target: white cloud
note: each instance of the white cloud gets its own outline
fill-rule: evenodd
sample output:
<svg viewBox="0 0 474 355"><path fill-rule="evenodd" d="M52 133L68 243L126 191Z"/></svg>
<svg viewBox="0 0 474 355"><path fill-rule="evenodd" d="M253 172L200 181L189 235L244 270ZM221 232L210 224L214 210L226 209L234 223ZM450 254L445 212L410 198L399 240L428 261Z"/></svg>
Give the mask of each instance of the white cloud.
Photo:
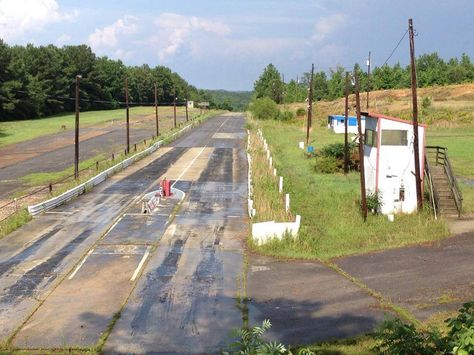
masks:
<svg viewBox="0 0 474 355"><path fill-rule="evenodd" d="M195 38L203 34L221 37L228 35L231 31L229 26L223 22L210 20L193 16L189 17L182 15L171 13L163 13L156 19L154 23L158 30L157 34L149 38L149 42L159 47L158 52L159 59L164 60L171 58L179 52L179 50L185 46L191 46Z"/></svg>
<svg viewBox="0 0 474 355"><path fill-rule="evenodd" d="M320 43L327 39L328 37L336 32L343 27L347 20L346 15L339 13L320 18L317 22L316 22L311 40L317 43Z"/></svg>
<svg viewBox="0 0 474 355"><path fill-rule="evenodd" d="M71 14L66 14L60 11L57 0L0 0L0 23L1 37L7 41L18 39L25 35L42 29L49 24L71 20L77 16L79 12L75 11Z"/></svg>
<svg viewBox="0 0 474 355"><path fill-rule="evenodd" d="M120 19L119 19L112 24L96 30L88 36L88 42L94 51L103 52L109 49L116 49L115 53L120 53L124 50L117 48L120 44L122 38L130 36L134 34L138 31L137 18L132 16L126 16Z"/></svg>
<svg viewBox="0 0 474 355"><path fill-rule="evenodd" d="M64 46L62 45L66 44L71 41L72 37L70 35L66 34L62 34L61 36L56 39L56 44L59 46Z"/></svg>

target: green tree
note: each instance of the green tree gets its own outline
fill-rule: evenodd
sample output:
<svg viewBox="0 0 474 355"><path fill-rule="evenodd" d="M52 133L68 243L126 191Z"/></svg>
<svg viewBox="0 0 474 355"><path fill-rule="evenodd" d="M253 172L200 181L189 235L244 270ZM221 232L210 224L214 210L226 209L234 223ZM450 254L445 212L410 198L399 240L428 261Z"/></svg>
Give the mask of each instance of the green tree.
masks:
<svg viewBox="0 0 474 355"><path fill-rule="evenodd" d="M266 97L270 98L277 103L283 103L284 84L281 79L281 75L273 64L269 64L264 70L264 71L257 81L255 82L254 87L256 98Z"/></svg>
<svg viewBox="0 0 474 355"><path fill-rule="evenodd" d="M335 99L344 95L345 81L345 69L339 66L334 70L331 70L330 78L328 82L328 98L331 99Z"/></svg>
<svg viewBox="0 0 474 355"><path fill-rule="evenodd" d="M321 100L327 98L328 94L329 94L327 78L326 73L322 71L315 73L313 79L313 96L314 100Z"/></svg>

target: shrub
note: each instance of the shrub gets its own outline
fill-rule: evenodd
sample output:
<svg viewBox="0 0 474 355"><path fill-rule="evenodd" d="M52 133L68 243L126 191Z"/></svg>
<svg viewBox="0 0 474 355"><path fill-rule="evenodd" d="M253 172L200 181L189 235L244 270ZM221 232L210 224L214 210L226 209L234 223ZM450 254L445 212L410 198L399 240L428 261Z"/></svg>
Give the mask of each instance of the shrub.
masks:
<svg viewBox="0 0 474 355"><path fill-rule="evenodd" d="M375 335L375 337L379 343L375 346L375 350L383 354L392 355L408 354L433 355L438 353L437 349L442 348L442 342L440 334L436 331L430 332L426 334L418 331L413 324L406 324L398 319L385 321Z"/></svg>
<svg viewBox="0 0 474 355"><path fill-rule="evenodd" d="M340 171L342 167L341 165L341 161L333 157L319 156L321 157L316 157L316 160L314 168L316 172L321 173L327 174L331 174L336 173Z"/></svg>
<svg viewBox="0 0 474 355"><path fill-rule="evenodd" d="M276 119L280 116L280 111L277 104L271 99L267 97L263 97L265 98L260 98L255 100L250 104L249 109L253 116L257 119Z"/></svg>
<svg viewBox="0 0 474 355"><path fill-rule="evenodd" d="M422 107L423 109L427 109L431 107L432 101L430 97L424 97L422 101Z"/></svg>
<svg viewBox="0 0 474 355"><path fill-rule="evenodd" d="M302 117L306 115L306 110L303 108L298 108L296 111L296 116L298 117Z"/></svg>
<svg viewBox="0 0 474 355"><path fill-rule="evenodd" d="M448 334L448 339L449 349L453 354L462 355L474 354L474 301L464 304L462 308L460 309L457 317L446 320L446 322L450 330Z"/></svg>
<svg viewBox="0 0 474 355"><path fill-rule="evenodd" d="M368 210L373 212L375 215L379 210L382 205L383 205L382 198L378 191L373 193L369 193L366 197Z"/></svg>
<svg viewBox="0 0 474 355"><path fill-rule="evenodd" d="M446 336L442 336L439 330L434 328L425 332L417 330L414 325L409 324L405 324L399 320L391 320L384 322L375 335L378 343L373 349L384 354L418 354L422 355L441 354L446 354L465 355L474 354L474 301L465 303L459 311L458 316L445 321L449 329Z"/></svg>
<svg viewBox="0 0 474 355"><path fill-rule="evenodd" d="M344 150L345 148L343 143L332 143L334 144L329 144L321 148L321 155L325 157L333 157L337 159L344 159Z"/></svg>
<svg viewBox="0 0 474 355"><path fill-rule="evenodd" d="M278 117L279 120L284 121L289 121L293 119L294 117L294 116L293 112L286 110L284 111L280 111Z"/></svg>

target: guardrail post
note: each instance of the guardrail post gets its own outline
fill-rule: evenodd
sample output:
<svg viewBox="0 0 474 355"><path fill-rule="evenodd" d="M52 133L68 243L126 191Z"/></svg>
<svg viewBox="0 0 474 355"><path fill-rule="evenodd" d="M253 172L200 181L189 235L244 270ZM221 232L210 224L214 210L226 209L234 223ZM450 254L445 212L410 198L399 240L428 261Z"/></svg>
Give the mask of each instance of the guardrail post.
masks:
<svg viewBox="0 0 474 355"><path fill-rule="evenodd" d="M100 162L96 161L96 171L100 170L99 169L99 163Z"/></svg>
<svg viewBox="0 0 474 355"><path fill-rule="evenodd" d="M48 185L49 189L49 192L51 195L52 191L52 187L53 189L52 184L53 183L49 183L49 187Z"/></svg>
<svg viewBox="0 0 474 355"><path fill-rule="evenodd" d="M112 153L111 160L114 161L114 153Z"/></svg>
<svg viewBox="0 0 474 355"><path fill-rule="evenodd" d="M137 149L137 145L135 142L134 146L134 150L136 153Z"/></svg>

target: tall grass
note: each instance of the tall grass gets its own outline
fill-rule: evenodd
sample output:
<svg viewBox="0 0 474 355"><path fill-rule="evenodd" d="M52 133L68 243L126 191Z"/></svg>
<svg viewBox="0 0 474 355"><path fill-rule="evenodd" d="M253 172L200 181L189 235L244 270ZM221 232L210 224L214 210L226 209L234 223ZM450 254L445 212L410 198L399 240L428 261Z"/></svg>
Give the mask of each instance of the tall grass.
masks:
<svg viewBox="0 0 474 355"><path fill-rule="evenodd" d="M252 158L252 173L253 193L254 207L256 210L255 222L260 222L274 220L278 222L285 222L292 218L291 214L285 213L284 196L278 192L278 181L269 165L262 141L258 136L254 129L250 133L250 138L249 153Z"/></svg>

